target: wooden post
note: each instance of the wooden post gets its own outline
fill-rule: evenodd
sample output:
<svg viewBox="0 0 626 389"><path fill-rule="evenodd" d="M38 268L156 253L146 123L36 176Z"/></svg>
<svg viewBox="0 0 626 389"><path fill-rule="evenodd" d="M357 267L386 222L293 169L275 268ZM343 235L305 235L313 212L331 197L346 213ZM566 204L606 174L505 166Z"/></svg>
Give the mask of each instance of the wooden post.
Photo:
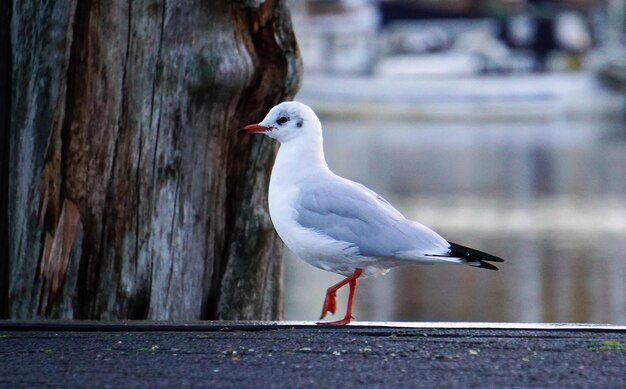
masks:
<svg viewBox="0 0 626 389"><path fill-rule="evenodd" d="M281 317L281 247L267 212L267 186L276 146L262 137L238 138L235 133L244 124L261 119L271 106L294 95L299 86L301 65L285 1L189 1L182 4L164 1L69 1L41 3L33 0L13 2L12 39L13 56L9 191L10 289L10 313L13 318L54 317L89 319L277 319Z"/></svg>
<svg viewBox="0 0 626 389"><path fill-rule="evenodd" d="M9 147L10 109L11 87L11 64L10 25L12 5L10 1L1 1L0 6L0 319L8 318L9 314L8 289L9 281L9 261L8 220L7 195L8 197Z"/></svg>

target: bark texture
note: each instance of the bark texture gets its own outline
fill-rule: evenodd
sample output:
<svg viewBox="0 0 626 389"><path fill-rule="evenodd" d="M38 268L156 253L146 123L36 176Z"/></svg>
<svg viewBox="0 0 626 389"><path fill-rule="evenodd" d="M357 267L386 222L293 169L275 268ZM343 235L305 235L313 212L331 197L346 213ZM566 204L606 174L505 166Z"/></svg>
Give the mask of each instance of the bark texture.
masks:
<svg viewBox="0 0 626 389"><path fill-rule="evenodd" d="M13 58L9 188L10 314L17 319L41 316L87 319L276 319L281 317L282 247L274 231L267 210L267 187L276 145L262 138L239 138L234 133L244 124L260 120L271 106L294 95L300 83L300 61L287 10L283 1L77 1L41 2L13 1L11 36Z"/></svg>
<svg viewBox="0 0 626 389"><path fill-rule="evenodd" d="M11 89L10 85L11 79L11 53L10 38L11 2L3 2L0 2L0 319L9 317L8 302L9 264L8 216L7 199L9 151L10 103Z"/></svg>

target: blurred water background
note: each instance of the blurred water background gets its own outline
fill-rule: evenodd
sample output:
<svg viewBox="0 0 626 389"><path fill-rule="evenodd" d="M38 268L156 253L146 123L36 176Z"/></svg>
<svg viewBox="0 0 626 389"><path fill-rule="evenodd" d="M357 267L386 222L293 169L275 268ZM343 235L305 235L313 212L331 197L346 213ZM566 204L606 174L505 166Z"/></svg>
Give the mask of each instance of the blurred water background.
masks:
<svg viewBox="0 0 626 389"><path fill-rule="evenodd" d="M446 1L326 1L292 1L294 23L304 58L304 84L297 98L318 112L324 127L325 151L330 168L338 174L369 186L395 205L403 214L436 230L446 238L505 258L499 272L456 266L411 266L394 269L385 276L360 280L354 313L356 320L409 321L595 322L626 324L626 116L624 28L626 13L623 1L600 2ZM285 250L285 319L290 320L315 320L319 316L326 288L343 277L313 268ZM337 317L342 317L347 292L340 295Z"/></svg>

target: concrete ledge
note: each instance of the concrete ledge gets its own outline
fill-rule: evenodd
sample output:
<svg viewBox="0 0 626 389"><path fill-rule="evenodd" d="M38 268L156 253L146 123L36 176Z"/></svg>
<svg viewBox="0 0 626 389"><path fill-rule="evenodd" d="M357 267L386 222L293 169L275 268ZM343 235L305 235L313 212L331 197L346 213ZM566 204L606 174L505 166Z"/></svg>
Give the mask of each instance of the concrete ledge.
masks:
<svg viewBox="0 0 626 389"><path fill-rule="evenodd" d="M428 387L591 387L614 388L622 387L626 370L626 327L610 325L487 323L356 323L343 327L319 326L312 322L121 322L1 321L0 326L0 387L164 387L181 386L254 388L275 387Z"/></svg>
<svg viewBox="0 0 626 389"><path fill-rule="evenodd" d="M521 330L553 330L574 331L578 330L595 331L626 332L626 325L619 325L599 323L506 323L484 322L378 322L354 321L347 326L320 326L314 321L191 321L187 322L173 321L110 321L73 320L0 320L0 331L206 331L243 330L263 330L294 328L333 328L338 330L354 327L412 329L492 329Z"/></svg>

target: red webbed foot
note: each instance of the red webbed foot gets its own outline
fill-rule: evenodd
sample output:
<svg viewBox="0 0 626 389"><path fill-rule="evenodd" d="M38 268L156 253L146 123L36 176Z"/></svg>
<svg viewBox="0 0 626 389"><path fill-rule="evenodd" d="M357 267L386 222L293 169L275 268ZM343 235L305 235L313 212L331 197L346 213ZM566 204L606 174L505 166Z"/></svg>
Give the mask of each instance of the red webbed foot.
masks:
<svg viewBox="0 0 626 389"><path fill-rule="evenodd" d="M322 312L320 318L320 320L324 318L328 312L329 313L334 314L336 311L336 293L333 291L329 290L326 295L323 306Z"/></svg>
<svg viewBox="0 0 626 389"><path fill-rule="evenodd" d="M316 324L325 325L345 325L351 322L352 318L352 308L354 296L357 284L357 279L362 275L363 269L357 268L352 275L338 283L328 288L326 295L320 320L324 318L328 312L334 314L336 311L336 291L347 284L349 284L350 289L349 294L346 314L344 318L340 320L328 322L319 322Z"/></svg>

